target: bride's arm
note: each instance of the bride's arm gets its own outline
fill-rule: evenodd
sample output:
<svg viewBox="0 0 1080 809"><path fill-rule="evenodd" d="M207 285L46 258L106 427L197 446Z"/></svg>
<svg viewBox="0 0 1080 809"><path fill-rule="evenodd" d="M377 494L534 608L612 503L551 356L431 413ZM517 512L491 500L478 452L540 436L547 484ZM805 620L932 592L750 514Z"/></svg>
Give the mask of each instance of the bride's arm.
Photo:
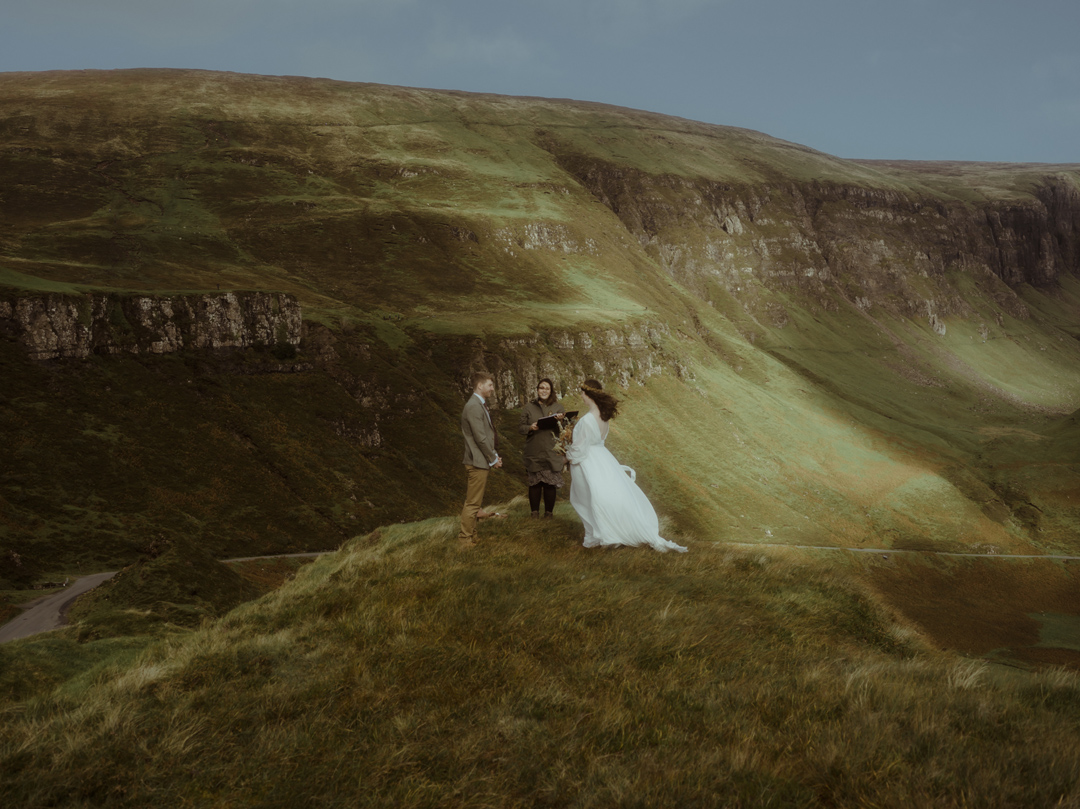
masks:
<svg viewBox="0 0 1080 809"><path fill-rule="evenodd" d="M590 445L585 420L579 420L573 427L572 440L566 451L567 460L571 463L579 463L587 456Z"/></svg>

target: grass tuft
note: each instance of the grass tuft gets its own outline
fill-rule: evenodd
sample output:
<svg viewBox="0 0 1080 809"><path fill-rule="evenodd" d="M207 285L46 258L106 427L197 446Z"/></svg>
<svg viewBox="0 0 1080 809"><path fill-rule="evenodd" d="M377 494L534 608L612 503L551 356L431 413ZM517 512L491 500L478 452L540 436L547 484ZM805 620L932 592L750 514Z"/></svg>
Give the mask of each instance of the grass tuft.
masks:
<svg viewBox="0 0 1080 809"><path fill-rule="evenodd" d="M677 557L640 549L588 550L581 547L582 527L564 502L553 520L531 521L520 498L499 507L510 516L481 523L479 546L463 552L457 545L455 517L381 527L301 569L282 587L190 632L161 638L126 662L98 672L77 691L62 688L4 707L0 797L15 806L172 804L518 806L529 805L931 806L1066 805L1080 772L1080 677L1063 669L1029 673L941 654L884 608L859 582L793 551L728 547L682 535L691 552Z"/></svg>

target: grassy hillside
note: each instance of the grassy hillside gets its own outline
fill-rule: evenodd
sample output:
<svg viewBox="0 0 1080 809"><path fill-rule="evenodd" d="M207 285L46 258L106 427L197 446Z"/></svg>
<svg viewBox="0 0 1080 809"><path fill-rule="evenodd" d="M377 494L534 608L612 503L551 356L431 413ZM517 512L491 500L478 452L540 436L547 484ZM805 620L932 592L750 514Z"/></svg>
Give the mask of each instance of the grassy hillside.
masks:
<svg viewBox="0 0 1080 809"><path fill-rule="evenodd" d="M8 440L0 443L0 577L11 586L133 561L155 536L190 536L217 555L328 548L385 523L453 512L461 493L457 414L471 368L496 372L503 435L514 442L517 411L542 374L570 395L583 376L598 374L627 400L612 443L675 524L706 541L764 541L908 548L1075 551L1080 488L1072 443L1056 437L1080 400L1080 296L1076 167L851 162L757 133L599 105L192 71L119 71L0 75L0 167L5 175L0 280L5 295L187 293L231 288L281 290L299 297L306 321L299 353L288 361L258 351L37 363L26 360L10 327L0 342L0 423ZM495 499L522 491L519 456L491 483Z"/></svg>
<svg viewBox="0 0 1080 809"><path fill-rule="evenodd" d="M481 547L469 554L456 551L452 517L393 527L359 538L301 571L294 582L196 632L164 640L125 661L72 680L51 695L4 707L0 796L19 806L168 804L560 806L656 805L941 806L1074 805L1078 780L1080 682L1061 670L1038 675L987 666L933 650L856 580L800 551L736 550L705 544L685 556L628 550L587 552L579 546L576 520L530 522L519 499L509 519L483 525ZM30 639L0 648L5 659L39 642Z"/></svg>
<svg viewBox="0 0 1080 809"><path fill-rule="evenodd" d="M484 325L508 331L626 317L648 307L665 312L677 299L656 272L655 258L626 227L626 213L597 198L583 171L610 188L660 179L659 189L642 185L644 207L706 181L721 190L757 189L763 203L783 185L808 182L911 197L925 192L948 201L968 198L976 181L984 199L1027 198L1043 178L1060 168L1075 183L1076 167L987 166L930 174L846 161L757 133L601 105L440 92L373 85L189 71L90 72L4 75L0 80L6 227L1 258L6 270L49 281L128 289L162 290L271 287L299 295L310 315L362 317L378 311L420 320L427 327L472 329L477 310L493 315ZM594 177L609 167L614 177Z"/></svg>
<svg viewBox="0 0 1080 809"><path fill-rule="evenodd" d="M93 355L83 360L29 360L19 329L52 329L47 313L28 325L0 317L0 616L11 615L33 584L125 565L119 578L74 607L68 629L0 647L0 797L20 805L165 804L520 805L1076 805L1080 582L1072 560L1002 560L1002 554L1080 555L1080 167L851 162L752 132L593 104L191 71L0 74L0 309L20 300L267 290L296 295L305 317L299 348ZM623 400L608 446L632 468L686 557L624 551L586 553L564 489L558 519L538 525L524 519L518 412L541 376L552 377L569 410L581 407L576 385L595 374ZM507 467L490 478L488 502L510 503L510 519L483 523L485 543L471 556L454 552L454 519L464 492L458 417L472 369L492 371ZM269 579L226 569L214 558L341 547L268 596Z"/></svg>
<svg viewBox="0 0 1080 809"><path fill-rule="evenodd" d="M72 373L34 367L5 345L4 429L19 435L6 449L2 510L14 544L75 568L94 557L113 565L154 530L195 532L224 553L329 546L388 521L443 512L457 499L455 415L471 366L497 367L507 433L535 378L550 373L564 391L589 372L626 386L628 423L663 425L670 450L643 444L628 428L623 453L650 467L675 519L715 539L787 528L821 542L989 543L1001 547L1066 548L1075 514L1050 508L1044 533L1033 534L995 486L1015 488L1014 502L1040 499L1023 481L997 484L996 449L1047 428L1080 401L1077 282L1065 272L1052 288L1014 291L991 274L944 263L974 237L963 217L980 199L1025 206L1049 176L1077 177L1075 167L869 165L844 161L757 133L597 105L190 71L7 74L0 79L4 230L0 237L0 281L25 295L40 291L276 289L299 296L309 330L289 376L257 357L126 362L95 358ZM641 350L603 355L611 329L650 334ZM1039 464L1058 462L1057 445L1024 440ZM56 554L74 531L90 531L96 541ZM924 317L935 308L950 331L938 336ZM685 397L705 405L674 419Z"/></svg>

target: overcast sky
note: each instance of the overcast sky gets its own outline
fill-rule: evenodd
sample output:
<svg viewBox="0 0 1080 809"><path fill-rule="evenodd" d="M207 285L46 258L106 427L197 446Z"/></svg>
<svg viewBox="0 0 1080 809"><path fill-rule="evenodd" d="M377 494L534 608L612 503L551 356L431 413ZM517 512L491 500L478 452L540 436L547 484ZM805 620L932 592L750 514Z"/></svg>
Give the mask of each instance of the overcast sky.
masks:
<svg viewBox="0 0 1080 809"><path fill-rule="evenodd" d="M1080 163L1080 0L0 0L0 71L151 67L197 68L275 75L298 75L409 86L598 101L757 130L843 157Z"/></svg>

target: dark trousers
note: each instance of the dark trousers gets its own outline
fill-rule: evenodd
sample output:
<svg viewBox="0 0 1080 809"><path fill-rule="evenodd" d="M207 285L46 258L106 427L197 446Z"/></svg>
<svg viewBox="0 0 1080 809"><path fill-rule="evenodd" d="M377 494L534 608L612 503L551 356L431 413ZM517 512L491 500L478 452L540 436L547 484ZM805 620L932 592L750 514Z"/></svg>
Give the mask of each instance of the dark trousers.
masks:
<svg viewBox="0 0 1080 809"><path fill-rule="evenodd" d="M529 495L530 507L533 512L538 512L541 496L543 495L546 513L550 513L554 510L557 492L557 487L553 485L543 483L539 483L528 488Z"/></svg>

